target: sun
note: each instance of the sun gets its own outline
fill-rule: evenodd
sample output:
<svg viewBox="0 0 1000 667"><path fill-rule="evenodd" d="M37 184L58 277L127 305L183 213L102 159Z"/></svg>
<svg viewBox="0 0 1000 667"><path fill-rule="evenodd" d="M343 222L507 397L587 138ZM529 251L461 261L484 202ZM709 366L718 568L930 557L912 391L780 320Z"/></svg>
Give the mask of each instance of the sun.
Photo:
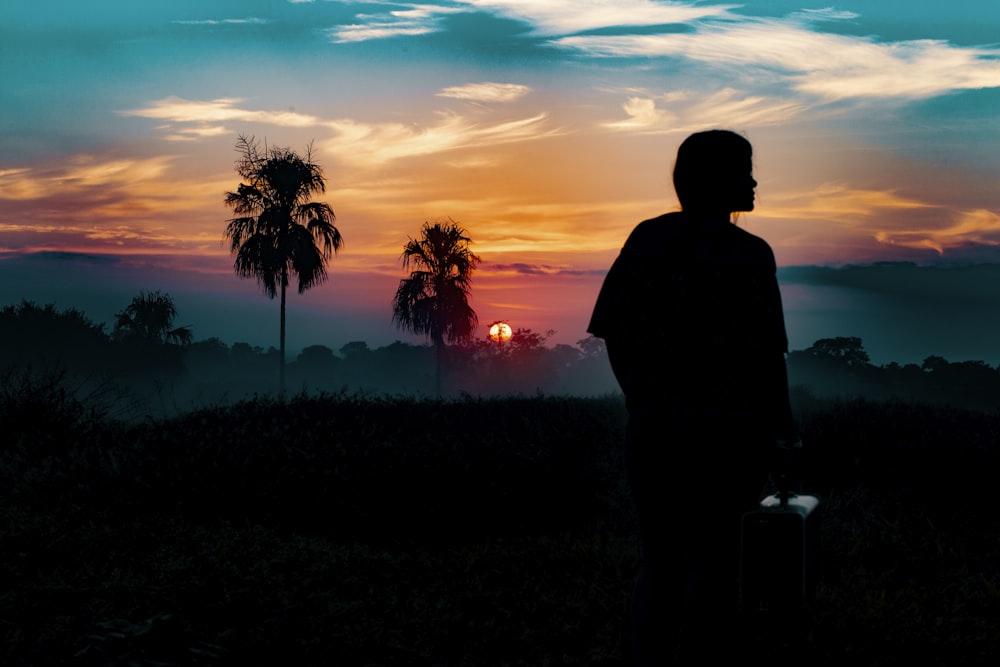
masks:
<svg viewBox="0 0 1000 667"><path fill-rule="evenodd" d="M512 336L512 330L508 322L502 321L496 321L491 324L489 328L489 337L493 342L502 343L509 341Z"/></svg>

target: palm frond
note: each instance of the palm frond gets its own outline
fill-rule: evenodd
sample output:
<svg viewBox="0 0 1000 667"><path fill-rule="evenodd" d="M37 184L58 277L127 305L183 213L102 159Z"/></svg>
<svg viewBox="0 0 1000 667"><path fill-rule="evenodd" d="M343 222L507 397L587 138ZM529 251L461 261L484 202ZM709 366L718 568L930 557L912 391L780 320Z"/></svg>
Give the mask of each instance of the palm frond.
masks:
<svg viewBox="0 0 1000 667"><path fill-rule="evenodd" d="M465 230L449 219L446 223L424 223L419 239L410 238L404 246L401 258L404 268L414 267L409 278L401 280L393 304L393 320L397 326L418 334L427 334L437 346L447 339L452 342L466 340L472 335L479 321L468 302L471 291L471 275L481 260L467 248L470 240Z"/></svg>
<svg viewBox="0 0 1000 667"><path fill-rule="evenodd" d="M308 201L312 194L326 191L322 169L312 160L312 146L308 147L304 158L288 148L262 145L252 136L240 135L236 147L241 156L236 163L236 170L243 180L234 192L226 192L225 203L237 214L227 222L223 237L230 240L230 250L234 257L234 270L240 278L255 278L267 296L273 298L292 272L297 275L300 292L326 280L326 261L343 246L343 237L334 224L336 217L328 203Z"/></svg>

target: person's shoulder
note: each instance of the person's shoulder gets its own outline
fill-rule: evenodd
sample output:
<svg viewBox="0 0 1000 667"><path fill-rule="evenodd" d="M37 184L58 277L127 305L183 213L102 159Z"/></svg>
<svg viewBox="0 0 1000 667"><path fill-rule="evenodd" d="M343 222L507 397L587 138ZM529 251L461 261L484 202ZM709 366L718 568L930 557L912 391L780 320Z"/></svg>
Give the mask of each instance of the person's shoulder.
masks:
<svg viewBox="0 0 1000 667"><path fill-rule="evenodd" d="M670 212L640 222L632 231L625 243L625 247L632 250L641 250L659 246L677 236L686 227L687 217L681 212Z"/></svg>
<svg viewBox="0 0 1000 667"><path fill-rule="evenodd" d="M746 252L753 254L772 263L774 262L774 254L770 245L767 241L735 224L731 224L729 229L730 233L735 237L740 245L745 248Z"/></svg>

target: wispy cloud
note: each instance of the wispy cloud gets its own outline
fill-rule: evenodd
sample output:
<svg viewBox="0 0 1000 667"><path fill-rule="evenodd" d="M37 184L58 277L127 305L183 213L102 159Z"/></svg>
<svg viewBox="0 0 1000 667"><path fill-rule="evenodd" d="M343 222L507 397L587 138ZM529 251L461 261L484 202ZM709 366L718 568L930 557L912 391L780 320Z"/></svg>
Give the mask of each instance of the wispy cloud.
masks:
<svg viewBox="0 0 1000 667"><path fill-rule="evenodd" d="M208 101L194 101L170 96L147 107L123 112L121 114L171 121L161 127L169 141L224 134L226 127L212 123L230 121L261 123L294 128L311 127L333 132L333 136L319 142L330 147L333 153L350 162L380 164L394 159L436 153L469 147L483 147L550 136L561 132L546 125L547 114L541 113L521 119L497 121L479 121L451 112L440 112L436 123L423 126L400 123L368 123L351 119L327 119L291 111L272 111L241 108L239 98L224 98ZM528 87L512 84L484 83L452 88L450 96L466 99L512 100L526 92Z"/></svg>
<svg viewBox="0 0 1000 667"><path fill-rule="evenodd" d="M487 82L471 83L461 86L454 86L445 88L438 92L438 96L478 102L509 102L519 99L531 91L530 87L519 84Z"/></svg>
<svg viewBox="0 0 1000 667"><path fill-rule="evenodd" d="M466 11L461 8L424 4L399 4L406 8L371 14L358 14L355 18L359 22L335 27L326 31L331 40L337 43L357 42L403 36L412 36L438 32L442 19L447 15Z"/></svg>
<svg viewBox="0 0 1000 667"><path fill-rule="evenodd" d="M23 168L0 171L0 200L26 200L50 197L54 192L65 193L87 188L103 187L111 184L126 187L145 181L153 181L164 176L171 158L159 157L143 159L116 159L102 160L88 156L77 156L66 159L67 165L56 168L39 170Z"/></svg>
<svg viewBox="0 0 1000 667"><path fill-rule="evenodd" d="M631 27L689 23L704 18L725 16L735 5L702 5L701 3L645 0L619 0L613 3L606 0L457 0L454 5L413 4L399 3L404 9L368 14L357 14L355 23L337 26L327 31L333 41L343 43L433 33L442 29L442 19L448 15L478 11L526 23L534 34L548 36L563 35L616 26L627 26Z"/></svg>
<svg viewBox="0 0 1000 667"><path fill-rule="evenodd" d="M25 249L76 249L94 247L130 252L143 252L153 247L185 248L185 252L218 251L221 237L222 194L230 184L207 179L177 178L168 172L176 159L164 156L141 159L111 158L87 155L65 157L60 163L40 167L6 170L0 174L0 203L6 214L0 224L0 246ZM205 221L214 217L220 222L206 226ZM172 186L163 187L166 180Z"/></svg>
<svg viewBox="0 0 1000 667"><path fill-rule="evenodd" d="M878 231L875 236L876 240L881 243L919 249L931 249L942 255L948 248L956 248L973 245L1000 246L1000 214L984 209L959 212L950 223L941 227L933 227L884 230Z"/></svg>
<svg viewBox="0 0 1000 667"><path fill-rule="evenodd" d="M567 275L569 276L602 275L606 274L606 269L579 269L566 265L559 265L537 264L521 262L507 264L499 263L485 263L484 268L494 272L533 276Z"/></svg>
<svg viewBox="0 0 1000 667"><path fill-rule="evenodd" d="M396 159L432 154L472 147L480 148L558 135L562 130L546 126L547 114L541 113L530 117L499 122L477 122L456 114L441 112L437 123L422 127L399 123L364 123L353 120L331 121L325 124L334 131L336 136L321 143L333 153L354 163L380 164Z"/></svg>
<svg viewBox="0 0 1000 667"><path fill-rule="evenodd" d="M701 19L724 16L737 5L707 5L695 2L683 2L643 0L618 0L612 3L605 0L460 0L465 4L480 10L490 11L502 17L528 22L538 35L568 35L583 31L619 26L632 27L690 23Z"/></svg>
<svg viewBox="0 0 1000 667"><path fill-rule="evenodd" d="M266 19L255 17L247 17L245 18L213 19L193 20L177 20L171 21L176 24L187 25L261 25L271 23Z"/></svg>
<svg viewBox="0 0 1000 667"><path fill-rule="evenodd" d="M666 133L687 132L709 126L732 127L766 126L779 124L789 121L807 109L807 105L799 101L761 95L748 95L729 87L710 94L681 91L649 96L633 95L621 106L626 115L625 119L603 123L605 128L655 134Z"/></svg>
<svg viewBox="0 0 1000 667"><path fill-rule="evenodd" d="M206 101L188 100L177 97L168 97L154 102L144 108L122 111L120 115L170 121L174 123L191 124L195 126L176 128L172 125L163 125L159 129L168 131L167 139L181 140L220 135L228 131L221 123L230 121L266 123L280 126L300 128L318 125L321 120L317 117L292 111L275 111L243 109L238 106L243 100L236 98L222 98Z"/></svg>
<svg viewBox="0 0 1000 667"><path fill-rule="evenodd" d="M788 77L792 88L828 101L852 98L923 98L961 89L1000 87L1000 49L992 47L959 47L940 40L915 40L881 43L873 38L827 33L816 30L800 14L786 19L745 19L741 21L703 21L690 33L569 36L553 40L554 44L596 56L613 57L676 57L724 67L740 67L742 76L754 76L755 72L772 78L777 73ZM824 13L815 15L826 19L841 18L839 14Z"/></svg>
<svg viewBox="0 0 1000 667"><path fill-rule="evenodd" d="M935 209L938 205L902 195L892 190L855 188L839 183L825 183L811 189L788 194L772 193L767 196L767 217L772 218L785 218L799 220L821 217L855 225L859 221L872 219L892 211L914 211L920 209Z"/></svg>

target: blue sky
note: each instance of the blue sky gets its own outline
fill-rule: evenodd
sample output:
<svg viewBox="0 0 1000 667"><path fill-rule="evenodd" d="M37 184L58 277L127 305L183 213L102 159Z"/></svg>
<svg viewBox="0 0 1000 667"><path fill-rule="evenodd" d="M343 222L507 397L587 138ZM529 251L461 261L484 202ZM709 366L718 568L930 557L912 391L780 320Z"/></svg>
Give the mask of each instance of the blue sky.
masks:
<svg viewBox="0 0 1000 667"><path fill-rule="evenodd" d="M875 361L917 361L931 354L1000 362L992 331L1000 297L994 266L1000 241L1000 3L984 0L945 2L672 2L648 0L478 0L414 3L314 1L39 2L6 2L0 11L0 303L26 298L84 309L96 321L109 321L139 289L170 291L196 337L277 345L277 305L235 274L221 235L227 217L223 194L237 185L233 146L241 133L300 150L311 142L328 178L328 197L346 242L325 284L289 301L289 348L365 340L374 346L412 338L392 327L389 302L402 273L398 252L424 221L450 216L468 229L484 262L474 283L473 304L484 324L499 318L538 331L555 330L554 343L580 340L602 274L635 223L676 207L668 176L676 146L691 131L722 126L743 132L754 144L759 207L739 223L772 243L780 265L793 349L824 336L861 335ZM845 264L912 261L918 269L887 265L846 282ZM944 266L982 264L945 274ZM898 276L911 290L901 297Z"/></svg>

